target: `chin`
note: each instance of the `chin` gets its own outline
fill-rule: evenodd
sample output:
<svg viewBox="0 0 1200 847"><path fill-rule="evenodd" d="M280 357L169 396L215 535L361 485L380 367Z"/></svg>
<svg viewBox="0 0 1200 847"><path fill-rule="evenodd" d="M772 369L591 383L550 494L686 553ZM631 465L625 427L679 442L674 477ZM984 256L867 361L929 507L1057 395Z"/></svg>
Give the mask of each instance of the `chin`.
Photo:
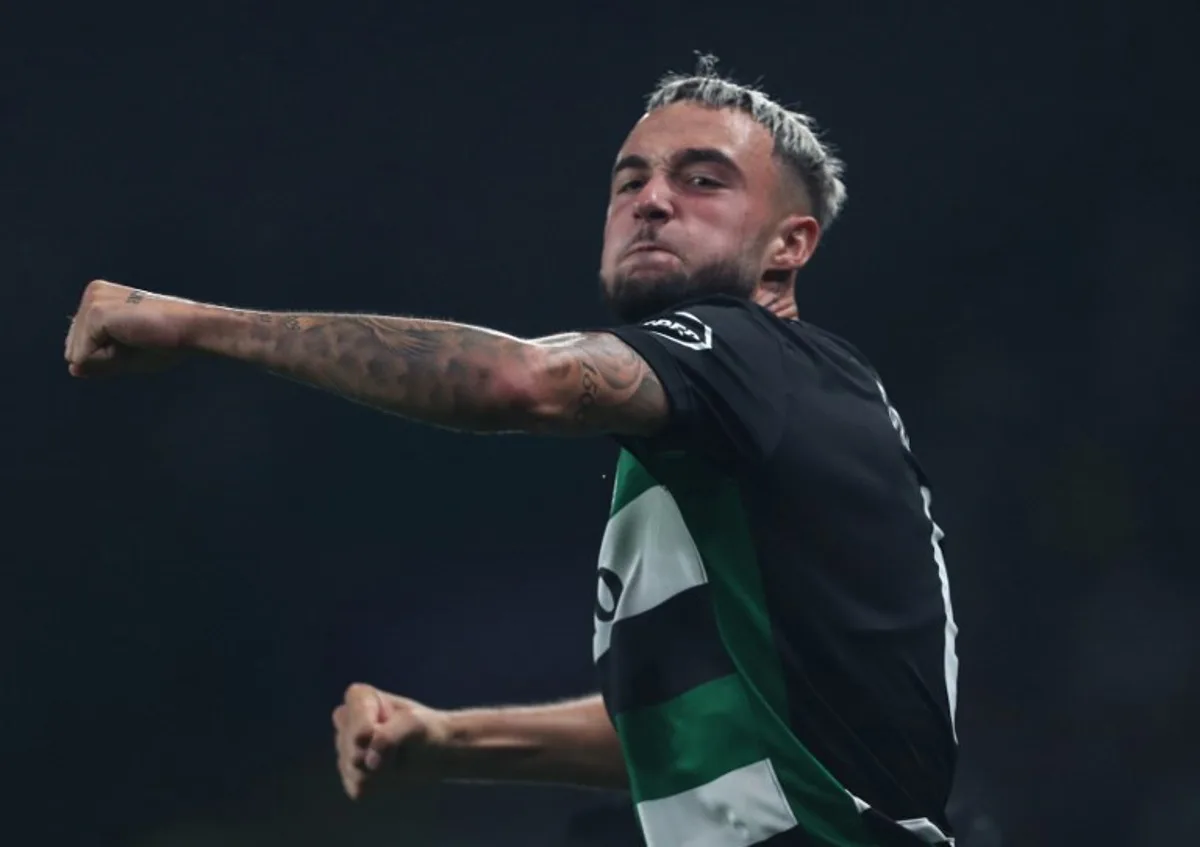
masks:
<svg viewBox="0 0 1200 847"><path fill-rule="evenodd" d="M631 323L643 321L670 309L696 295L683 274L641 273L620 277L605 289L608 306L620 320Z"/></svg>
<svg viewBox="0 0 1200 847"><path fill-rule="evenodd" d="M650 268L642 267L628 271L618 271L607 279L601 279L603 293L608 306L620 320L631 323L640 322L672 309L682 303L699 297L722 294L748 299L752 296L757 277L730 263L714 263L688 275L682 269Z"/></svg>

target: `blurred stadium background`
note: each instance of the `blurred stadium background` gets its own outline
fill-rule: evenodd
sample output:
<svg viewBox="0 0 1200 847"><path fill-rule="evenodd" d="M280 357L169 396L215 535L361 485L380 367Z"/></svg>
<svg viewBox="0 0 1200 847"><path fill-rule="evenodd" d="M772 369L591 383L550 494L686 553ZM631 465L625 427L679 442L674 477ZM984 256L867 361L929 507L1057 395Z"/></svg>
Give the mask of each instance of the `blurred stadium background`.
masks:
<svg viewBox="0 0 1200 847"><path fill-rule="evenodd" d="M875 361L935 482L962 633L960 826L966 847L1189 844L1200 839L1198 570L1195 557L1198 277L1196 4L1050 0L1036 4L888 4L744 7L650 4L420 6L298 3L268 11L161 8L153 15L80 4L67 15L32 6L0 24L0 288L6 367L4 639L0 754L8 767L4 843L146 847L373 845L613 845L637 843L628 807L607 795L514 788L436 788L353 806L339 796L327 716L347 683L361 679L444 706L545 699L588 691L593 567L609 493L610 444L464 437L420 429L276 380L218 364L119 385L70 382L58 356L80 288L93 276L236 305L440 315L529 335L604 323L594 285L608 167L658 74L692 67L694 48L718 54L723 69L817 115L849 163L850 206L800 280L803 315L850 338Z"/></svg>

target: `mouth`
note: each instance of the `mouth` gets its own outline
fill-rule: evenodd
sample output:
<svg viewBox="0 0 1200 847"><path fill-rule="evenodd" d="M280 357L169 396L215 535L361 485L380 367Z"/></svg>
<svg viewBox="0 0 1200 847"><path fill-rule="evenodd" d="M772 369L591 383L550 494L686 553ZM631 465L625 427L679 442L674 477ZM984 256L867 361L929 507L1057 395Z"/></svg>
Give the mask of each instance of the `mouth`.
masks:
<svg viewBox="0 0 1200 847"><path fill-rule="evenodd" d="M638 242L626 250L624 255L628 256L640 253L646 253L659 252L674 255L671 251L658 242Z"/></svg>

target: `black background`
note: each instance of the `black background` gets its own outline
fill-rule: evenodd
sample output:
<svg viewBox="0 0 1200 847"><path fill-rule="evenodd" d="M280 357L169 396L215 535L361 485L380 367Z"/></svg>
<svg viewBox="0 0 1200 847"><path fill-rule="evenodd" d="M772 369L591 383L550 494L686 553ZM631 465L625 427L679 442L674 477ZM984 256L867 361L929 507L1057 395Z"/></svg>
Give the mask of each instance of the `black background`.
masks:
<svg viewBox="0 0 1200 847"><path fill-rule="evenodd" d="M369 311L447 317L532 336L604 322L595 286L608 167L659 74L693 67L693 49L716 52L723 70L817 116L848 162L849 205L798 286L802 316L848 337L878 365L934 483L960 621L963 841L968 845L1184 844L1200 835L1197 579L1194 549L1197 311L1196 6L1181 2L1049 2L1041 4L519 5L316 4L134 11L92 5L4 15L0 31L0 287L5 354L2 710L5 818L18 843L136 845L627 844L630 810L603 795L513 788L432 789L356 807L339 797L327 714L356 678L447 706L550 698L587 692L595 556L610 495L611 443L461 436L421 428L231 365L208 364L149 379L87 384L67 378L60 345L82 286L96 276L197 299L261 308Z"/></svg>

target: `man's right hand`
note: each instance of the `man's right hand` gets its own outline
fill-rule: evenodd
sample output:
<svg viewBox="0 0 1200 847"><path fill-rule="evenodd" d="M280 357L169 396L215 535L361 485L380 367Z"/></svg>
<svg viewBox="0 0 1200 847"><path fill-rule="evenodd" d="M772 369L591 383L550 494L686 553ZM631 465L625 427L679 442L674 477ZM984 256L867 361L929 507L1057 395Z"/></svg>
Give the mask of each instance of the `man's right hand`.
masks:
<svg viewBox="0 0 1200 847"><path fill-rule="evenodd" d="M64 353L71 376L86 377L157 371L173 364L186 345L187 326L208 307L183 299L153 294L102 280L95 280L86 287L66 339Z"/></svg>
<svg viewBox="0 0 1200 847"><path fill-rule="evenodd" d="M440 778L437 753L449 739L448 718L446 714L409 699L388 693L364 684L353 684L346 690L343 703L333 711L339 769L344 789L351 799L357 799L389 773L414 782L429 782Z"/></svg>

